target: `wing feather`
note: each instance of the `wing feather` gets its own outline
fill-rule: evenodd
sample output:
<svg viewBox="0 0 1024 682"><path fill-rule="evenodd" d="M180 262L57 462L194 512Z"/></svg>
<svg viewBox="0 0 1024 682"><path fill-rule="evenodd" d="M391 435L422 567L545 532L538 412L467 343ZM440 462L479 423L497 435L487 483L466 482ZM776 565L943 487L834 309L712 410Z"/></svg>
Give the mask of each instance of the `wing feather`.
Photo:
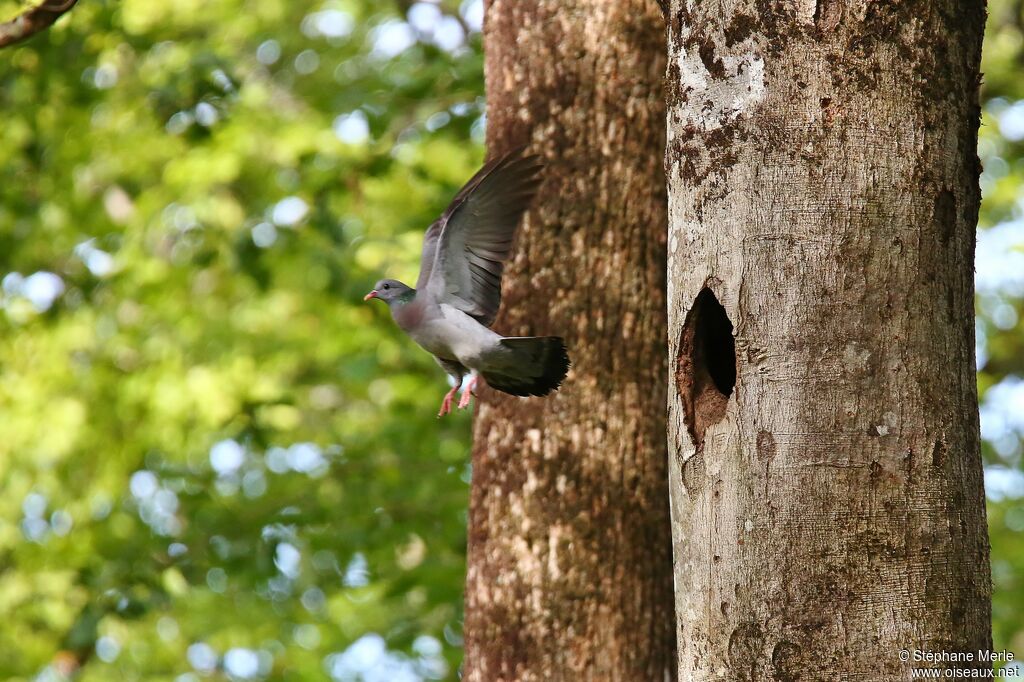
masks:
<svg viewBox="0 0 1024 682"><path fill-rule="evenodd" d="M419 290L423 289L429 280L436 255L437 245L443 226L443 219L438 219L430 226L425 234L422 249L420 270L415 288Z"/></svg>
<svg viewBox="0 0 1024 682"><path fill-rule="evenodd" d="M500 308L501 280L505 263L510 256L517 226L541 182L539 175L542 168L539 157L523 155L523 150L519 149L487 163L460 191L443 215L426 233L417 290L424 286L435 300L453 305L489 327Z"/></svg>

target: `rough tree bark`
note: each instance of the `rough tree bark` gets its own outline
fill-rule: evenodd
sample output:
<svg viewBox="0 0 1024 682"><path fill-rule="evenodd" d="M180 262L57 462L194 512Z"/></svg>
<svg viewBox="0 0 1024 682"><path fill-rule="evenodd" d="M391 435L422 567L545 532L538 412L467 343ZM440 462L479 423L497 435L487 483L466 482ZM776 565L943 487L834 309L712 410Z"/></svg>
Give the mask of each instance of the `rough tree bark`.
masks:
<svg viewBox="0 0 1024 682"><path fill-rule="evenodd" d="M723 0L719 2L673 0L670 11L668 88L669 276L669 338L674 374L669 411L680 678L691 680L906 680L911 671L899 658L900 649L975 651L990 648L990 587L975 378L972 275L979 167L975 151L979 112L977 90L985 5L977 0Z"/></svg>
<svg viewBox="0 0 1024 682"><path fill-rule="evenodd" d="M664 23L655 3L636 0L492 0L485 9L485 36L489 150L493 155L525 143L546 159L545 181L519 233L515 257L506 273L502 313L494 328L508 335L558 334L566 337L574 368L560 391L544 399L521 400L484 389L475 420L467 577L465 679L483 682L504 680L639 681L670 679L675 669L666 447L665 268L664 102L661 87L665 65Z"/></svg>

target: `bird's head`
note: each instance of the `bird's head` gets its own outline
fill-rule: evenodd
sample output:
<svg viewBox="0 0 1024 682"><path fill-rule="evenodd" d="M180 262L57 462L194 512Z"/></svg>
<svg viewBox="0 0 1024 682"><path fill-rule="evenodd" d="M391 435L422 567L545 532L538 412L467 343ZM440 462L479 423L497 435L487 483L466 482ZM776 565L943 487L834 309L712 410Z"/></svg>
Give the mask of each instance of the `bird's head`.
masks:
<svg viewBox="0 0 1024 682"><path fill-rule="evenodd" d="M372 290L364 297L364 301L376 298L382 300L390 305L396 301L407 301L411 296L415 294L415 290L409 287L400 281L392 279L385 279L377 282Z"/></svg>

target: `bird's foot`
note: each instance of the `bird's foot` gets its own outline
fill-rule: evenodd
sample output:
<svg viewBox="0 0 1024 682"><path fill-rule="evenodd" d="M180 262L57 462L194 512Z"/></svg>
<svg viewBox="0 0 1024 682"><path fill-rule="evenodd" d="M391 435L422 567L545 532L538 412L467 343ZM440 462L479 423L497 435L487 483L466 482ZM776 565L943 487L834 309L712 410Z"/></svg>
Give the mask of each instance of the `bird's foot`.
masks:
<svg viewBox="0 0 1024 682"><path fill-rule="evenodd" d="M459 410L469 406L471 398L471 396L475 395L475 388L478 380L477 376L472 376L461 396L458 406Z"/></svg>
<svg viewBox="0 0 1024 682"><path fill-rule="evenodd" d="M442 402L441 407L437 416L440 418L451 412L451 404L458 390L458 386L455 386L446 394Z"/></svg>

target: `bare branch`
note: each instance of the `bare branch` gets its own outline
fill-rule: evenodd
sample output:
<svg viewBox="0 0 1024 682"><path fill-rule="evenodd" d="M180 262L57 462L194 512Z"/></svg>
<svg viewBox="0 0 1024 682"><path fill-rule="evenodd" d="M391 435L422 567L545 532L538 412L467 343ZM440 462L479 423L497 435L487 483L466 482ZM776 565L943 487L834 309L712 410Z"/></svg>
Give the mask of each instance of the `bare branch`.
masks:
<svg viewBox="0 0 1024 682"><path fill-rule="evenodd" d="M7 22L0 24L0 48L22 41L52 25L56 20L75 5L78 0L45 0L40 4L31 8Z"/></svg>

